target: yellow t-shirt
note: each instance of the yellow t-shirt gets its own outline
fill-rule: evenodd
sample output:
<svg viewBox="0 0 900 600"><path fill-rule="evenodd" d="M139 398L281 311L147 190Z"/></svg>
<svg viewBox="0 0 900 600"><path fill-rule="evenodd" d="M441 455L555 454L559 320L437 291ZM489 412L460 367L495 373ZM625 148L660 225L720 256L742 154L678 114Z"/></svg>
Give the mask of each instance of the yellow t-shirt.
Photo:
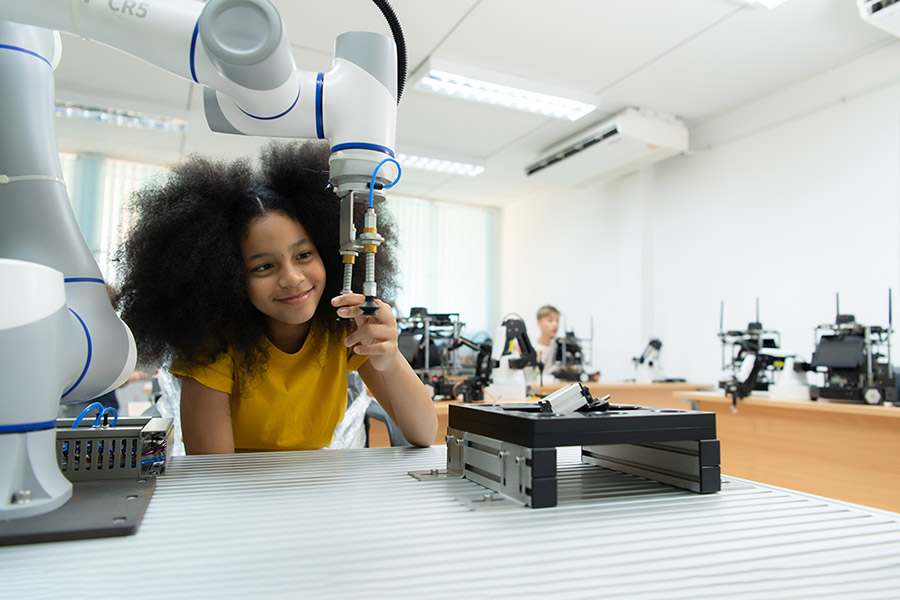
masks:
<svg viewBox="0 0 900 600"><path fill-rule="evenodd" d="M235 354L231 351L221 354L214 363L202 366L191 365L176 361L169 371L176 377L191 377L207 387L229 394L234 443L237 451L318 449L330 445L336 427L343 417L347 406L347 373L358 369L368 357L354 354L343 345L340 338L331 335L318 323L313 322L308 336L299 352L287 354L268 342L268 358L265 371L247 386L241 386L243 373L235 367Z"/></svg>

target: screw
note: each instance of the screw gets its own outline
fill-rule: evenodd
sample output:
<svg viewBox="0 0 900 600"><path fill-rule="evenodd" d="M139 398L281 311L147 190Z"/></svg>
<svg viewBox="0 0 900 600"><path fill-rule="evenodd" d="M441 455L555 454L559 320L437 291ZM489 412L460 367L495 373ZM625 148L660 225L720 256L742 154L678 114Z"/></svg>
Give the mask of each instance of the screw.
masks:
<svg viewBox="0 0 900 600"><path fill-rule="evenodd" d="M31 502L31 490L24 489L13 493L12 498L12 504L25 504Z"/></svg>

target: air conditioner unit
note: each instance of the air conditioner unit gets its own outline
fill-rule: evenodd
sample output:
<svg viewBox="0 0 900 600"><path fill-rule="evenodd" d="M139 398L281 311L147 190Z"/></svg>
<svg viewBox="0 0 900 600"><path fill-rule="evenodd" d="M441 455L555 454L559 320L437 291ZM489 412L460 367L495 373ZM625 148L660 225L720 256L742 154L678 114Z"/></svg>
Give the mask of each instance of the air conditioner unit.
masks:
<svg viewBox="0 0 900 600"><path fill-rule="evenodd" d="M894 35L900 36L900 0L858 0L858 6L863 20Z"/></svg>
<svg viewBox="0 0 900 600"><path fill-rule="evenodd" d="M526 174L543 182L562 185L575 185L618 177L686 151L689 146L688 129L681 120L636 108L628 108L600 124L578 134L553 147L536 161L526 167Z"/></svg>

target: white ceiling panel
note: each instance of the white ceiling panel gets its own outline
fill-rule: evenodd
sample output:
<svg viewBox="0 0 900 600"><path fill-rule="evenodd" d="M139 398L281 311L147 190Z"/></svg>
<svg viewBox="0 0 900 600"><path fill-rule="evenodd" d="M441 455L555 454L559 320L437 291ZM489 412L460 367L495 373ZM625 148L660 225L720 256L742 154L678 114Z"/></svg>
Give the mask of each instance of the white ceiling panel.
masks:
<svg viewBox="0 0 900 600"><path fill-rule="evenodd" d="M676 44L736 9L734 4L723 0L697 0L672 2L668 0L565 0L554 2L523 2L519 0L484 0L434 53L439 56L519 76L592 93L601 90Z"/></svg>
<svg viewBox="0 0 900 600"><path fill-rule="evenodd" d="M693 123L783 88L833 67L864 50L880 44L887 39L883 32L864 23L858 16L854 3L817 0L793 0L774 10L749 6L672 51L605 91L607 105L613 107L636 105L671 113Z"/></svg>

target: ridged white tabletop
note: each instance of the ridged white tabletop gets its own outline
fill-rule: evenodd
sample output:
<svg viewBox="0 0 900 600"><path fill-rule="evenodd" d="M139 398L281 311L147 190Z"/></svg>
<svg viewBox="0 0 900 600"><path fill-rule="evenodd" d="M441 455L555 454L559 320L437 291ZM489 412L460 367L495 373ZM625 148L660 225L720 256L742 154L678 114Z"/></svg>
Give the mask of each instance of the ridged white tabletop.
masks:
<svg viewBox="0 0 900 600"><path fill-rule="evenodd" d="M169 471L161 477L138 533L131 537L0 547L0 595L4 598L120 598L138 594L147 598L451 598L461 600L489 598L651 598L655 599L746 598L892 598L900 598L900 515L726 477L718 494L700 495L579 463L578 449L559 449L559 505L549 509L506 507L471 511L458 499L482 495L487 490L467 480L416 481L407 472L444 467L445 447L425 449L394 448L173 458Z"/></svg>

